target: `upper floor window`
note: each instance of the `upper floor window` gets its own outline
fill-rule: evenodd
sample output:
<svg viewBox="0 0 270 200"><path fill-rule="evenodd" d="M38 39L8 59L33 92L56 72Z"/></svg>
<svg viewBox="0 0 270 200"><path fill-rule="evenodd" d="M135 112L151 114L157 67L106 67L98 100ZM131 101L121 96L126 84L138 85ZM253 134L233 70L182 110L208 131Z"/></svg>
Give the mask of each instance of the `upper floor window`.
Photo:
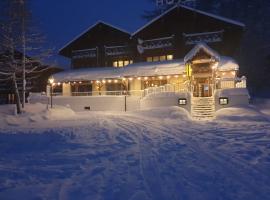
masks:
<svg viewBox="0 0 270 200"><path fill-rule="evenodd" d="M133 60L118 60L113 62L113 67L123 67L133 63Z"/></svg>
<svg viewBox="0 0 270 200"><path fill-rule="evenodd" d="M149 62L163 61L168 60L173 60L173 55L163 55L161 56L157 56L147 57L146 61Z"/></svg>

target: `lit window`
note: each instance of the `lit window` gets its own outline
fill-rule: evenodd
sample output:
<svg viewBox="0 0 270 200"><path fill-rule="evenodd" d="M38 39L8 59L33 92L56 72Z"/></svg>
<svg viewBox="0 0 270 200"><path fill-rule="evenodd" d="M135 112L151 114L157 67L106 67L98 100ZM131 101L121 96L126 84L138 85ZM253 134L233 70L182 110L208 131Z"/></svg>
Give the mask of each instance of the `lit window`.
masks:
<svg viewBox="0 0 270 200"><path fill-rule="evenodd" d="M153 59L154 62L159 61L159 56L154 56Z"/></svg>
<svg viewBox="0 0 270 200"><path fill-rule="evenodd" d="M129 65L130 61L129 60L125 60L124 62L124 66Z"/></svg>
<svg viewBox="0 0 270 200"><path fill-rule="evenodd" d="M179 105L186 105L187 103L187 99L183 98L180 98L178 101Z"/></svg>
<svg viewBox="0 0 270 200"><path fill-rule="evenodd" d="M116 60L114 63L113 61L113 66L116 67L118 67L118 62Z"/></svg>
<svg viewBox="0 0 270 200"><path fill-rule="evenodd" d="M153 58L151 57L147 57L147 62L153 62Z"/></svg>
<svg viewBox="0 0 270 200"><path fill-rule="evenodd" d="M165 56L160 56L160 61L165 61L166 60L166 56L164 55Z"/></svg>
<svg viewBox="0 0 270 200"><path fill-rule="evenodd" d="M118 61L118 67L123 67L124 65L124 61Z"/></svg>
<svg viewBox="0 0 270 200"><path fill-rule="evenodd" d="M173 60L173 55L167 55L167 60Z"/></svg>
<svg viewBox="0 0 270 200"><path fill-rule="evenodd" d="M230 102L229 101L227 97L223 97L219 98L219 104L222 105L226 105Z"/></svg>
<svg viewBox="0 0 270 200"><path fill-rule="evenodd" d="M130 64L133 64L133 60L130 60Z"/></svg>

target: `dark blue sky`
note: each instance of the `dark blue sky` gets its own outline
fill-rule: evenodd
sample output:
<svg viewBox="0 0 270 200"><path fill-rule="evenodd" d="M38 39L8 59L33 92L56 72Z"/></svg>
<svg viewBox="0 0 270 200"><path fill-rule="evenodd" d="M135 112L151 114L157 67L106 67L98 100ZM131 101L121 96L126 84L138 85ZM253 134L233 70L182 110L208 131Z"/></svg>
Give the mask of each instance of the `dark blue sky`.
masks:
<svg viewBox="0 0 270 200"><path fill-rule="evenodd" d="M46 46L53 47L58 50L64 45L99 20L102 20L131 32L135 31L138 28L147 22L140 17L144 11L151 9L154 5L148 2L150 0L34 0L32 5L33 9L32 11L34 16L37 20L41 30L45 35L47 37ZM68 62L64 62L60 55L52 57L59 62L61 66L67 68L69 64Z"/></svg>

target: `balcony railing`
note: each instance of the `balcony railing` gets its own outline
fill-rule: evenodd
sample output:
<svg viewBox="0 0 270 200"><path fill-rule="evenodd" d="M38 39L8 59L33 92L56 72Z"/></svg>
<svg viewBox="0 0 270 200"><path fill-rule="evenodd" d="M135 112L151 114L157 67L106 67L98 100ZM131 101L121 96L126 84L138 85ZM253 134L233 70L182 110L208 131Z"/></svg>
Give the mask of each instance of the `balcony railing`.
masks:
<svg viewBox="0 0 270 200"><path fill-rule="evenodd" d="M72 58L75 59L89 58L93 58L97 57L97 52L98 48L92 48L92 49L76 50L72 51Z"/></svg>
<svg viewBox="0 0 270 200"><path fill-rule="evenodd" d="M110 47L105 46L105 54L108 56L116 56L123 55L127 55L131 52L130 51L128 46L108 46Z"/></svg>
<svg viewBox="0 0 270 200"><path fill-rule="evenodd" d="M223 31L209 32L201 33L197 33L187 34L183 33L183 36L185 40L185 44L188 45L192 45L197 44L201 42L210 43L221 42L223 39L223 32L225 31L221 30Z"/></svg>

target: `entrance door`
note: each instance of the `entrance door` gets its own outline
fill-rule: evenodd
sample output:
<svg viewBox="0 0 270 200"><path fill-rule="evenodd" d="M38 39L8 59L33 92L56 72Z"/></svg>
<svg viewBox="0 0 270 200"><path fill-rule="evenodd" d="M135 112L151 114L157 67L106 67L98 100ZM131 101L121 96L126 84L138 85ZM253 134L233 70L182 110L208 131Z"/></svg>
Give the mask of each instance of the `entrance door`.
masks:
<svg viewBox="0 0 270 200"><path fill-rule="evenodd" d="M212 88L211 86L212 78L208 77L209 78L194 78L193 85L193 96L196 97L211 97L212 95Z"/></svg>

